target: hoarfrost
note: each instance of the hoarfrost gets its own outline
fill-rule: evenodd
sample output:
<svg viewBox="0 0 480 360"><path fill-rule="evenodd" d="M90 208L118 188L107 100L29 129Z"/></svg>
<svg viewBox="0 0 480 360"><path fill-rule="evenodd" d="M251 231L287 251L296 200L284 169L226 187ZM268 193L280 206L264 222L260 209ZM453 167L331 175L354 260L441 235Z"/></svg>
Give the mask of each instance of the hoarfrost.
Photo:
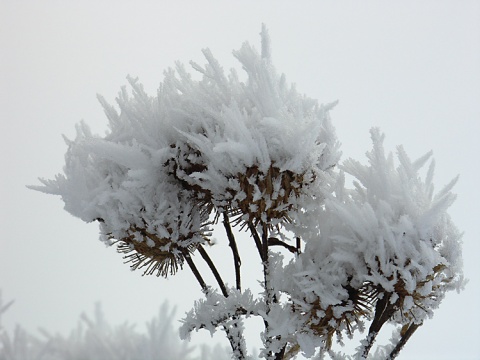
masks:
<svg viewBox="0 0 480 360"><path fill-rule="evenodd" d="M205 295L184 318L180 336L186 339L193 330L205 329L213 333L220 327L227 334L235 359L247 358L243 333L243 317L258 315L264 322L262 357L273 359L282 354L290 358L301 352L312 357L316 350L337 359L342 355L331 350L334 336L341 344L343 338L365 328L364 320L371 321L367 336L359 351L359 356L367 356L378 332L388 321L404 328L398 344L402 346L417 327L432 314L448 290L463 288L461 236L446 211L456 198L451 192L457 177L435 195L433 183L434 166L431 151L413 162L400 145L395 156L383 148L384 135L376 128L371 130L373 149L367 153L368 165L349 159L340 164L340 149L329 113L337 102L322 105L300 93L275 71L272 61L269 36L263 26L261 54L247 42L234 54L247 76L243 82L235 70L226 73L208 49L203 49L206 65L190 64L201 77L196 81L181 62L168 69L155 97L147 95L137 79L129 77L131 95L124 87L117 97L118 111L99 97L109 122L109 131L103 138L92 134L85 123L79 123L75 140L66 140L68 148L64 173L31 188L62 197L67 211L87 222L99 221L102 241L117 245L133 269L145 268L145 274L172 275L186 263L195 276ZM242 285L241 259L233 232L235 228L247 231L251 236L263 269L262 292L257 296ZM213 245L212 228L222 219L233 260L236 286L228 288L209 255L207 245ZM195 264L197 253L208 266L218 285L216 289L207 284ZM345 186L345 173L354 178L353 189ZM430 162L425 179L418 172Z"/></svg>

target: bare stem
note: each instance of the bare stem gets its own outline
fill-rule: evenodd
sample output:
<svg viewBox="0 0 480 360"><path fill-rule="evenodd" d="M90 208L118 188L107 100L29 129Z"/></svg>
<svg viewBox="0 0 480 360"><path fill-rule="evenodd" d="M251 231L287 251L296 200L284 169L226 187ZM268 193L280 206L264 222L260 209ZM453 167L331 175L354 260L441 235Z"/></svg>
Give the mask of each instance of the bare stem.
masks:
<svg viewBox="0 0 480 360"><path fill-rule="evenodd" d="M257 230L254 224L250 222L248 222L248 226L256 245L258 251L262 262L266 261L265 260L262 249L262 243Z"/></svg>
<svg viewBox="0 0 480 360"><path fill-rule="evenodd" d="M268 240L268 245L271 246L281 246L293 253L297 253L297 247L295 247L284 242L278 239L273 237L269 237Z"/></svg>
<svg viewBox="0 0 480 360"><path fill-rule="evenodd" d="M238 250L235 238L229 220L228 216L225 211L223 214L223 222L229 242L229 245L232 251L236 278L236 289L241 291L241 275L240 271L241 261Z"/></svg>
<svg viewBox="0 0 480 360"><path fill-rule="evenodd" d="M203 247L203 246L199 245L198 248L200 254L207 264L211 270L221 290L223 295L228 298L228 292L222 278L210 257L206 251Z"/></svg>
<svg viewBox="0 0 480 360"><path fill-rule="evenodd" d="M205 293L208 293L208 288L206 284L198 270L193 261L189 253L185 253L184 257L193 273L200 285L202 289Z"/></svg>
<svg viewBox="0 0 480 360"><path fill-rule="evenodd" d="M406 343L417 329L422 325L422 323L418 324L413 323L409 325L408 324L405 331L404 332L402 328L402 335L400 340L396 345L395 347L389 355L388 360L392 360L396 358Z"/></svg>
<svg viewBox="0 0 480 360"><path fill-rule="evenodd" d="M262 253L264 261L264 266L268 266L268 228L266 224L262 222L262 244L261 242L262 248ZM264 272L267 273L268 271ZM269 268L265 269L268 270L268 269Z"/></svg>

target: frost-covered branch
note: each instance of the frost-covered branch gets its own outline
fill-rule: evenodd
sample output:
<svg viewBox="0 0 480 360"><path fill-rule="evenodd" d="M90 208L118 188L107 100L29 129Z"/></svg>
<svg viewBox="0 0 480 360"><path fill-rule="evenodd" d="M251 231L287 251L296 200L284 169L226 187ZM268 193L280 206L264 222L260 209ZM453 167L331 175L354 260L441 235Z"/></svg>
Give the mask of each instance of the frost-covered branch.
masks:
<svg viewBox="0 0 480 360"><path fill-rule="evenodd" d="M231 345L233 353L236 359L246 359L247 355L245 340L243 337L243 323L240 317L244 315L247 316L258 314L258 305L249 290L244 291L243 293L235 289L230 289L228 297L222 296L214 291L206 293L206 300L202 299L197 301L194 309L187 314L186 318L182 320L183 324L180 330L180 334L183 339L188 338L193 330L197 330L204 329L208 330L213 334L219 326L223 328Z"/></svg>

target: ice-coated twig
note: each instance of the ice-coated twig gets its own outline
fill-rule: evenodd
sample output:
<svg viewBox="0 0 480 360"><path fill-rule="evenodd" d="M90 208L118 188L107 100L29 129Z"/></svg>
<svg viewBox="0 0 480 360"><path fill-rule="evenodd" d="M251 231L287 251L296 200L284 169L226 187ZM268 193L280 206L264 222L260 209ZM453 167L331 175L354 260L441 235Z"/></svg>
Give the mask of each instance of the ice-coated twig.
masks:
<svg viewBox="0 0 480 360"><path fill-rule="evenodd" d="M215 332L217 327L224 324L233 317L257 315L262 306L253 296L250 290L240 292L233 288L230 288L228 297L219 294L214 290L210 291L205 294L205 299L200 299L196 301L193 309L187 313L185 318L182 321L183 325L181 326L180 333L182 338L188 338L190 333L194 330L205 329L213 333Z"/></svg>

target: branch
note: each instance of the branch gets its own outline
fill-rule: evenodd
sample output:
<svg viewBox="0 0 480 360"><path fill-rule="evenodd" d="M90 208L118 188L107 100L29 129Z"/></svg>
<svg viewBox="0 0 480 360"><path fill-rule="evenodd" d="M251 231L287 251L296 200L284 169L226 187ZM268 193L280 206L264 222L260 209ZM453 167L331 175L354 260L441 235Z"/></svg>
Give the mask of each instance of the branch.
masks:
<svg viewBox="0 0 480 360"><path fill-rule="evenodd" d="M298 253L297 251L297 247L292 246L278 239L273 237L269 237L268 240L268 245L271 246L276 246L276 245L285 247L288 250L293 253Z"/></svg>
<svg viewBox="0 0 480 360"><path fill-rule="evenodd" d="M256 245L258 251L262 262L264 262L265 261L262 250L262 245L261 240L255 226L250 222L248 222L248 226Z"/></svg>
<svg viewBox="0 0 480 360"><path fill-rule="evenodd" d="M268 272L268 229L267 225L263 222L262 223L262 244L261 242L262 247L262 251L264 262L264 266L267 266L265 274Z"/></svg>
<svg viewBox="0 0 480 360"><path fill-rule="evenodd" d="M234 354L237 354L237 359L242 360L246 358L246 352L244 339L242 335L242 328L237 326L239 325L235 322L239 319L235 316L231 316L232 320L236 323L233 325L233 329L229 329L226 324L222 324ZM205 260L214 274L222 290L224 296L228 298L228 294L221 278L213 263L208 255L202 246L198 246L199 250L202 256ZM184 256L188 264L202 288L202 289L206 296L209 292L209 289L206 284L194 263L190 255L190 253L186 253ZM234 328L238 334L242 336L234 336L236 335L231 333Z"/></svg>
<svg viewBox="0 0 480 360"><path fill-rule="evenodd" d="M268 228L266 223L262 221L261 256L262 254L263 263L265 298L266 314L268 315L270 312L272 303L275 302L275 298L271 288L269 268L268 244L269 240L268 235ZM273 353L271 349L272 337L268 336L270 325L268 321L264 317L265 335L264 345L268 353L267 359L277 360L277 353Z"/></svg>
<svg viewBox="0 0 480 360"><path fill-rule="evenodd" d="M198 270L193 261L191 258L190 253L188 253L188 252L184 254L184 257L187 262L187 263L195 276L200 285L202 289L205 293L208 293L208 288L206 284Z"/></svg>
<svg viewBox="0 0 480 360"><path fill-rule="evenodd" d="M230 329L227 325L223 325L226 334L231 346L234 356L239 360L246 359L247 354L245 340L243 334L243 328L242 324L237 324L242 321L236 316L232 316L231 318L234 323Z"/></svg>
<svg viewBox="0 0 480 360"><path fill-rule="evenodd" d="M213 262L206 251L201 244L200 246L199 244L198 249L202 257L205 261L211 270L216 279L219 286L221 290L223 295L228 298L228 292L222 278L221 277L218 271Z"/></svg>
<svg viewBox="0 0 480 360"><path fill-rule="evenodd" d="M286 343L281 350L277 353L275 355L275 360L283 360L284 358L285 353L286 349Z"/></svg>
<svg viewBox="0 0 480 360"><path fill-rule="evenodd" d="M229 319L245 315L249 316L252 315L256 316L260 314L252 310L248 311L245 308L241 307L235 309L235 311L224 314L220 317L216 319L211 321L208 325L203 323L199 325L196 325L198 324L188 326L187 330L185 331L190 332L194 331L192 330L197 330L206 328L209 329L211 324L215 327L222 325Z"/></svg>
<svg viewBox="0 0 480 360"><path fill-rule="evenodd" d="M392 360L396 358L406 343L417 329L422 325L422 323L418 324L412 323L409 325L407 325L402 328L402 335L400 340L396 345L394 349L392 350L387 359Z"/></svg>
<svg viewBox="0 0 480 360"><path fill-rule="evenodd" d="M229 245L231 248L233 254L235 271L236 279L236 289L241 291L241 276L240 271L241 261L236 243L235 238L233 234L228 216L225 211L223 214L223 222L227 235L229 241Z"/></svg>
<svg viewBox="0 0 480 360"><path fill-rule="evenodd" d="M363 349L361 356L362 359L366 359L381 328L391 317L395 311L395 305L390 303L391 293L384 293L383 299L378 299L375 308L375 313L374 318L370 326L369 330L368 335L364 343Z"/></svg>

